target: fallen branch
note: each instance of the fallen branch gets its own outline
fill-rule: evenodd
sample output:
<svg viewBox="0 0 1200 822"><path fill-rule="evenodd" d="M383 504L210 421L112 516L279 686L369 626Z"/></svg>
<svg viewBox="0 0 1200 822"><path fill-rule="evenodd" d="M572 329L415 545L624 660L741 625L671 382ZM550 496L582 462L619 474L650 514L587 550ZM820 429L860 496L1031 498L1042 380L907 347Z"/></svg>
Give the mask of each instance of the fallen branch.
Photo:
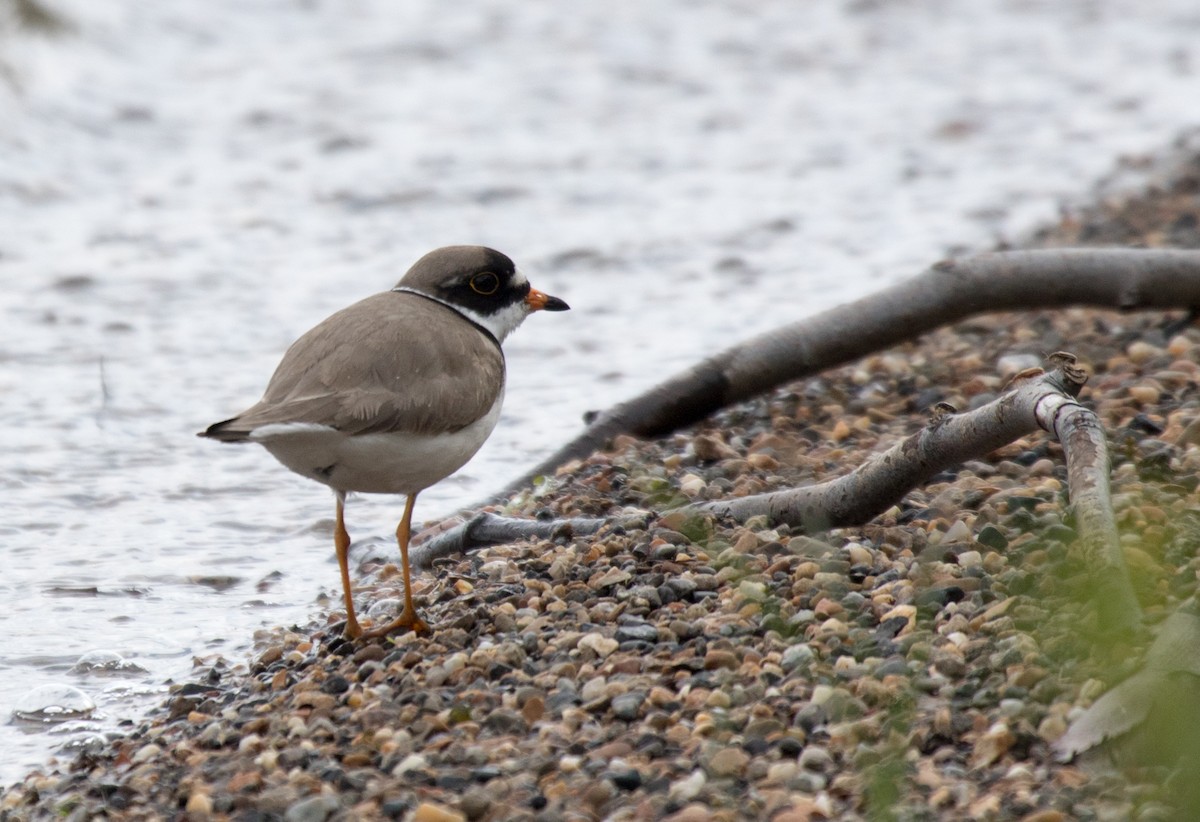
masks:
<svg viewBox="0 0 1200 822"><path fill-rule="evenodd" d="M657 437L698 421L721 408L752 397L781 384L810 376L971 316L1000 311L1088 306L1126 310L1200 307L1200 251L1112 249L1063 249L991 253L941 262L912 279L872 295L747 340L598 415L580 435L488 499L503 499L570 460L585 458L621 433Z"/></svg>
<svg viewBox="0 0 1200 822"><path fill-rule="evenodd" d="M1141 623L1141 612L1131 586L1112 513L1109 482L1110 464L1104 432L1095 414L1074 400L1087 377L1075 364L1074 355L1059 353L1050 358L1056 370L1021 382L1014 389L978 409L961 414L943 412L935 416L930 425L856 468L850 474L816 485L702 504L700 510L741 521L758 516L810 532L865 523L901 500L906 493L942 471L992 451L1040 428L1054 434L1063 446L1068 468L1068 490L1076 515L1084 561L1091 570L1102 627L1108 630L1131 630Z"/></svg>
<svg viewBox="0 0 1200 822"><path fill-rule="evenodd" d="M438 559L465 554L470 550L528 539L549 539L594 534L610 522L606 519L579 518L564 520L532 520L503 517L483 511L462 524L429 539L411 548L409 554L410 564L416 568L429 569Z"/></svg>

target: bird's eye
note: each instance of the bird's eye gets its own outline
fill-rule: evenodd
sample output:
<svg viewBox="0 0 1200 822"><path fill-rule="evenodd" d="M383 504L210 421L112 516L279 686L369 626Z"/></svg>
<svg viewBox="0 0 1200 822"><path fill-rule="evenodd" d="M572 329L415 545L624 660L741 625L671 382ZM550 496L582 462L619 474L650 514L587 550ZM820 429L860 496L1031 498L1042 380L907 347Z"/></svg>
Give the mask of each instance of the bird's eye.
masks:
<svg viewBox="0 0 1200 822"><path fill-rule="evenodd" d="M469 284L472 290L480 295L489 296L495 294L500 286L500 281L498 276L492 272L487 271L475 275L470 279Z"/></svg>

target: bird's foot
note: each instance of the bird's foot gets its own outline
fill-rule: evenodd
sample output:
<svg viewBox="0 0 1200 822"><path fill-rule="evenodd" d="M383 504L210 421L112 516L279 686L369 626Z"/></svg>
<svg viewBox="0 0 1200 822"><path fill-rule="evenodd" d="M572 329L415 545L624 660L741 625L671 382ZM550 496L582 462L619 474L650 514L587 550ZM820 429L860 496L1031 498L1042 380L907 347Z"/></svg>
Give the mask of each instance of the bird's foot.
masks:
<svg viewBox="0 0 1200 822"><path fill-rule="evenodd" d="M427 633L431 630L427 623L412 609L405 609L395 620L378 627L362 632L359 638L370 639L384 637L402 629L410 630L416 633Z"/></svg>
<svg viewBox="0 0 1200 822"><path fill-rule="evenodd" d="M347 620L343 630L343 636L347 639L352 640L360 638L363 634L363 630L355 618L352 617Z"/></svg>

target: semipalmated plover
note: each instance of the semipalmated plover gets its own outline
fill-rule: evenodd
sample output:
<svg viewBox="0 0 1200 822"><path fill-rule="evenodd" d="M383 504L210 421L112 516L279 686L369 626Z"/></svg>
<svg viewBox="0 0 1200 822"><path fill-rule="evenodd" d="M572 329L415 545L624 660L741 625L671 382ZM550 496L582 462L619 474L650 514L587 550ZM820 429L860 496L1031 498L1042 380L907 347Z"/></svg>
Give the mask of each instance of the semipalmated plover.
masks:
<svg viewBox="0 0 1200 822"><path fill-rule="evenodd" d="M335 543L347 615L346 636L383 636L396 629L428 630L414 608L408 552L413 507L417 494L455 472L475 454L494 428L500 414L505 384L505 361L500 344L533 310L567 311L566 302L533 289L507 256L484 246L452 246L434 250L417 261L392 290L365 299L330 316L291 345L271 379L262 400L236 417L214 424L198 435L232 443L258 442L290 470L333 488L336 499ZM393 621L364 633L355 616L348 565L349 536L343 519L346 495L350 491L406 495L404 511L396 531L401 557L405 596L403 612Z"/></svg>

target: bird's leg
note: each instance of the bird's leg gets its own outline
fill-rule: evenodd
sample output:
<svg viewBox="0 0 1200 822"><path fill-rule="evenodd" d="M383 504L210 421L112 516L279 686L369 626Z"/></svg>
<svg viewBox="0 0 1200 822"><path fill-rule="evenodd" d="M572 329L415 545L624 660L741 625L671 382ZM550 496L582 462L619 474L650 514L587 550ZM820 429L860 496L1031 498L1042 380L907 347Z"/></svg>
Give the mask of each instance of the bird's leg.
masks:
<svg viewBox="0 0 1200 822"><path fill-rule="evenodd" d="M366 638L380 637L402 628L406 628L418 633L430 631L429 627L417 614L412 596L412 582L408 554L408 549L411 531L411 518L416 497L415 493L408 496L402 518L397 528L396 534L401 554L404 589L404 606L401 614L391 622L366 632L362 636Z"/></svg>
<svg viewBox="0 0 1200 822"><path fill-rule="evenodd" d="M336 519L334 536L336 553L340 568L347 619L344 631L345 636L352 639L361 636L363 632L357 621L352 596L348 562L348 553L350 542L350 538L344 522L344 512L345 492L336 491Z"/></svg>

